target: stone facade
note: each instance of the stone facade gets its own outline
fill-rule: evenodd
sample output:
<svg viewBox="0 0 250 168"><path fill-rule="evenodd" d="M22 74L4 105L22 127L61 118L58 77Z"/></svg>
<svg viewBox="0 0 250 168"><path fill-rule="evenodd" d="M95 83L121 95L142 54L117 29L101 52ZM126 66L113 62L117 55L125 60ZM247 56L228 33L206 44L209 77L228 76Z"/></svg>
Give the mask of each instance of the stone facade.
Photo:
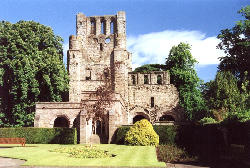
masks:
<svg viewBox="0 0 250 168"><path fill-rule="evenodd" d="M132 60L132 54L126 50L126 19L125 12L121 11L115 15L95 16L87 17L83 14L79 13L76 18L76 36L72 35L69 39L68 62L68 70L70 78L69 87L69 102L63 102L57 103L53 102L40 102L36 104L35 127L54 127L59 126L76 127L78 131L80 143L89 143L94 141L99 138L101 142L106 142L110 143L117 127L130 124L142 118L146 118L152 122L156 122L160 120L168 120L181 121L182 117L181 113L178 107L178 92L175 86L170 83L170 77L168 72L159 71L148 73L134 73L131 68ZM101 87L105 84L104 79L107 73L110 73L113 95L110 106L106 108L105 116L97 120L93 120L87 115L88 109L84 104L96 102L96 98L90 97L91 94L96 92L97 88ZM105 72L109 69L111 72Z"/></svg>

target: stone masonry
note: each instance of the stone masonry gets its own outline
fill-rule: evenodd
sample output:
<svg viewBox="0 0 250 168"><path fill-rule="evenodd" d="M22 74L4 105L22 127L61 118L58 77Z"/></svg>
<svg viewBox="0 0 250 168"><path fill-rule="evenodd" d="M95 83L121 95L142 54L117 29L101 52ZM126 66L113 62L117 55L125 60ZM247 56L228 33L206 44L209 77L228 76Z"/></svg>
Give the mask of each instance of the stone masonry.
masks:
<svg viewBox="0 0 250 168"><path fill-rule="evenodd" d="M95 16L87 17L81 13L77 14L76 21L76 35L71 35L69 39L69 48L67 56L69 77L70 77L69 102L40 102L36 103L36 112L34 124L35 127L76 127L78 131L78 138L80 143L92 143L96 142L111 143L115 131L119 126L132 124L138 120L145 118L153 123L166 120L175 121L182 121L182 116L178 106L178 92L175 86L170 83L170 77L168 72L159 71L148 73L134 73L131 68L132 60L132 54L126 50L126 19L125 12L120 11L115 15ZM89 96L96 92L97 88L104 86L104 77L110 72L113 95L112 103L109 107L105 108L105 114L102 118L95 120L87 115L89 110L84 104L96 102L97 98Z"/></svg>

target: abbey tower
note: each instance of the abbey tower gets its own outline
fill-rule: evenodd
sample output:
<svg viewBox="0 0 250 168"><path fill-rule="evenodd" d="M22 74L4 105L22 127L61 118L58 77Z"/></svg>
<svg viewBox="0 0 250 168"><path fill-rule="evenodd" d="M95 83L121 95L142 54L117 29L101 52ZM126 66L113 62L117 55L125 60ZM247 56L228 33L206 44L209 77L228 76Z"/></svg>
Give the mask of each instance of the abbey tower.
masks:
<svg viewBox="0 0 250 168"><path fill-rule="evenodd" d="M177 121L181 121L183 116L178 106L179 99L176 87L170 83L170 77L167 71L158 71L147 73L138 73L132 72L131 63L132 65L132 54L127 51L126 44L126 17L125 12L120 11L115 15L94 16L88 17L81 13L77 14L76 19L76 35L71 35L69 39L68 62L68 70L70 79L69 86L69 102L42 102L36 103L35 127L76 127L78 131L80 143L87 143L92 142L99 138L103 142L110 143L114 135L115 131L119 126L132 124L140 119L145 118L154 123L165 120ZM89 116L89 109L86 104L98 102L98 97L90 96L96 93L97 89L101 87L105 87L105 80L109 74L111 76L110 80L112 93L113 93L111 106L102 108L105 110L104 115L95 120Z"/></svg>

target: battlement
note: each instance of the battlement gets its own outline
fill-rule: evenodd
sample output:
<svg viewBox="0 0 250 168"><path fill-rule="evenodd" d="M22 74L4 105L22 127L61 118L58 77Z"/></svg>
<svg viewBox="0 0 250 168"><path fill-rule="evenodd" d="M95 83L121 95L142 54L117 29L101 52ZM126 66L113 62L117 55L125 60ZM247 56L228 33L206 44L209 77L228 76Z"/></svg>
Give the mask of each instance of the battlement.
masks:
<svg viewBox="0 0 250 168"><path fill-rule="evenodd" d="M165 85L170 84L170 77L168 72L164 71L154 71L149 73L135 72L129 72L129 85Z"/></svg>

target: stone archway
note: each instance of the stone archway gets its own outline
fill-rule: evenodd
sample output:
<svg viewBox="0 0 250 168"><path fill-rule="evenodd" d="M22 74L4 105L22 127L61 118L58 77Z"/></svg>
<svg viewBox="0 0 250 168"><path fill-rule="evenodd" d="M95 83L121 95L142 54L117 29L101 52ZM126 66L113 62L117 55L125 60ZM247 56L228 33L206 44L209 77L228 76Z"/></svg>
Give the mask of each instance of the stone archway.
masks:
<svg viewBox="0 0 250 168"><path fill-rule="evenodd" d="M65 127L69 128L70 124L70 123L67 117L63 116L56 116L58 117L54 120L54 124L53 127Z"/></svg>
<svg viewBox="0 0 250 168"><path fill-rule="evenodd" d="M159 121L170 121L175 122L176 121L174 117L173 116L169 114L164 114L166 115L162 115L159 119Z"/></svg>
<svg viewBox="0 0 250 168"><path fill-rule="evenodd" d="M137 112L135 116L133 118L133 124L137 122L138 121L142 120L143 119L147 119L149 122L150 120L149 116L142 112Z"/></svg>

